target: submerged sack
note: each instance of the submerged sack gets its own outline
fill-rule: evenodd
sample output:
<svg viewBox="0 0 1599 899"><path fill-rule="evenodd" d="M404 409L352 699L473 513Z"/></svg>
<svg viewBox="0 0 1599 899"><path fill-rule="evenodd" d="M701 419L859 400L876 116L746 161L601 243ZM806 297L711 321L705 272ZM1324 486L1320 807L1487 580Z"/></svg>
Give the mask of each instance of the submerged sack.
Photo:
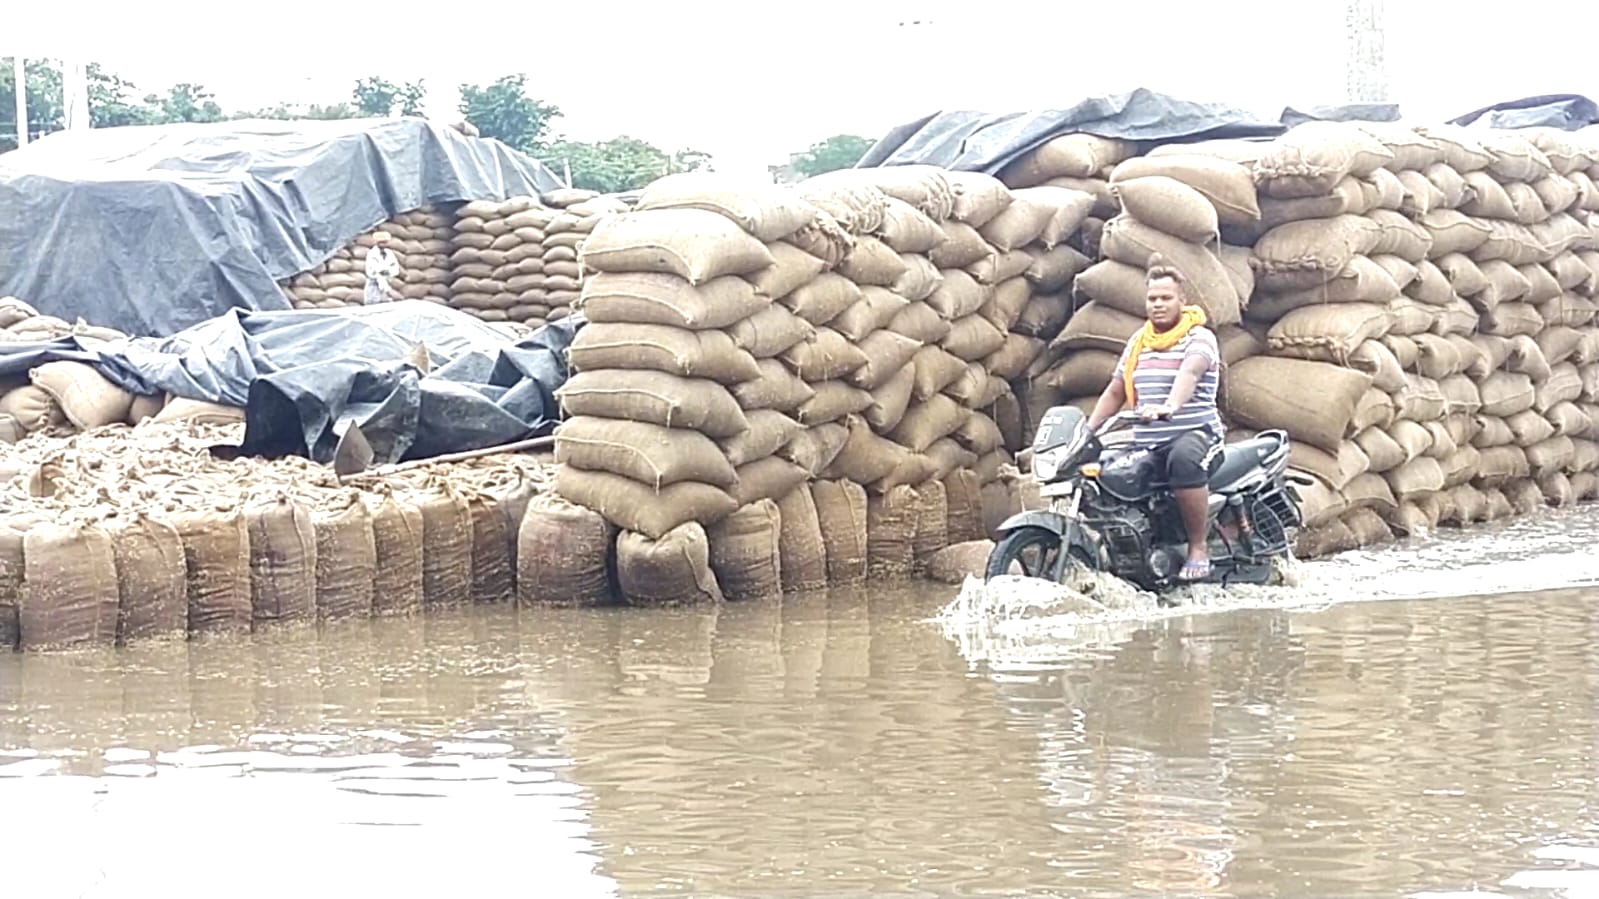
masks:
<svg viewBox="0 0 1599 899"><path fill-rule="evenodd" d="M519 602L526 605L596 606L610 603L614 595L611 574L611 555L618 531L598 513L569 502L553 494L542 494L530 503L518 531L516 594Z"/></svg>
<svg viewBox="0 0 1599 899"><path fill-rule="evenodd" d="M780 517L777 503L764 499L741 508L708 530L709 565L725 597L731 600L772 598L782 594L779 541Z"/></svg>
<svg viewBox="0 0 1599 899"><path fill-rule="evenodd" d="M624 532L617 539L617 575L622 598L630 605L668 605L722 602L723 596L709 564L709 547L705 530L697 523L690 522L666 532L657 540L632 532Z"/></svg>

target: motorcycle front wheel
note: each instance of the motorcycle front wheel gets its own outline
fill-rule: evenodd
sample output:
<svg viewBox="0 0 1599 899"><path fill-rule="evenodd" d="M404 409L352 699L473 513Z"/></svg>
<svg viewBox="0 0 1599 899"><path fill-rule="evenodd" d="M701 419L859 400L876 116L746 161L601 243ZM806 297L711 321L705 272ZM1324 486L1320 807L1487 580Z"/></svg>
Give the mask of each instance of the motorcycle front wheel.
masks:
<svg viewBox="0 0 1599 899"><path fill-rule="evenodd" d="M1023 527L1009 533L1001 539L989 556L984 579L988 579L1011 574L1013 566L1020 565L1024 577L1046 578L1051 575L1062 547L1060 536L1045 528L1039 527Z"/></svg>

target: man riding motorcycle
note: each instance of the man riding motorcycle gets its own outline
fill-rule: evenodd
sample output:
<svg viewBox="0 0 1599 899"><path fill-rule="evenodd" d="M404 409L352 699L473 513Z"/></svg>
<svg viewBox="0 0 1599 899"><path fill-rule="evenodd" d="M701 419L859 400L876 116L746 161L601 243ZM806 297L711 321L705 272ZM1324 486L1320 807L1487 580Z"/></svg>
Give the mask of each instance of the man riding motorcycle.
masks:
<svg viewBox="0 0 1599 899"><path fill-rule="evenodd" d="M1216 402L1223 361L1215 333L1205 326L1208 320L1202 308L1189 304L1189 287L1180 272L1155 260L1147 272L1146 314L1149 321L1127 341L1112 378L1088 419L1089 431L1096 430L1123 408L1136 409L1139 421L1134 430L1135 445L1155 452L1163 465L1188 538L1188 556L1177 577L1178 581L1196 581L1209 577L1211 566L1207 545L1208 479L1218 466L1225 432Z"/></svg>

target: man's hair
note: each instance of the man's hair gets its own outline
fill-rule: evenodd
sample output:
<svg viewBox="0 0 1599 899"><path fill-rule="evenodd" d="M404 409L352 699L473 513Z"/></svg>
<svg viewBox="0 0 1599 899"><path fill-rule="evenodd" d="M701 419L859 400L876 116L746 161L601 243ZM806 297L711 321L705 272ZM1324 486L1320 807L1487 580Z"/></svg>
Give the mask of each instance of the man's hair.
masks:
<svg viewBox="0 0 1599 899"><path fill-rule="evenodd" d="M1167 279L1173 281L1177 288L1180 297L1188 298L1189 293L1187 280L1177 268L1169 264L1157 254L1150 259L1146 274L1146 283Z"/></svg>

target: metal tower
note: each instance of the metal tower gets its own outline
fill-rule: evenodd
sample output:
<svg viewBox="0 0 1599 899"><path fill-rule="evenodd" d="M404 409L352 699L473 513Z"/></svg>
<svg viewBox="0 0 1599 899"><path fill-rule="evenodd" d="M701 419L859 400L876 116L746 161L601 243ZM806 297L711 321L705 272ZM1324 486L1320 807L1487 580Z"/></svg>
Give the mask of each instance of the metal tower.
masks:
<svg viewBox="0 0 1599 899"><path fill-rule="evenodd" d="M1383 16L1385 0L1346 0L1345 12L1346 60L1346 99L1351 102L1388 102L1388 88L1385 62Z"/></svg>

